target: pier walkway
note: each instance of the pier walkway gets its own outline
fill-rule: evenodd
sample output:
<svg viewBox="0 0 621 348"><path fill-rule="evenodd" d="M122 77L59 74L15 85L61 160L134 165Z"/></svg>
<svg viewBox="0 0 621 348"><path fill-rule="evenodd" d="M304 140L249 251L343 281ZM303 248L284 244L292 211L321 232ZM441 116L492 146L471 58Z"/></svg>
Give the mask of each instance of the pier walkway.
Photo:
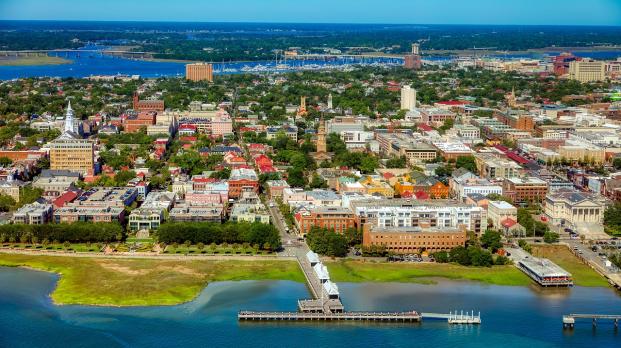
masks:
<svg viewBox="0 0 621 348"><path fill-rule="evenodd" d="M569 314L562 317L563 325L563 329L573 329L576 321L576 319L584 319L591 320L593 328L597 326L597 320L608 320L613 321L614 327L616 329L618 329L619 323L621 320L621 315L596 314Z"/></svg>
<svg viewBox="0 0 621 348"><path fill-rule="evenodd" d="M238 315L238 319L244 321L374 321L397 322L419 322L421 319L421 315L414 311L408 312L353 312L331 313L318 313L296 312L264 312L240 311Z"/></svg>

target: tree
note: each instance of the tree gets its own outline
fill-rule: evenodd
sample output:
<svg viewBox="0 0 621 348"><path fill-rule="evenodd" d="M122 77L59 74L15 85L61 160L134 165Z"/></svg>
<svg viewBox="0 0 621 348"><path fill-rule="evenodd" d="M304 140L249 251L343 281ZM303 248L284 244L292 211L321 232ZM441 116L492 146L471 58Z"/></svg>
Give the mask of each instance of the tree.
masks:
<svg viewBox="0 0 621 348"><path fill-rule="evenodd" d="M4 194L0 194L0 211L6 212L11 210L12 209L16 206L16 201L10 196Z"/></svg>
<svg viewBox="0 0 621 348"><path fill-rule="evenodd" d="M621 157L620 157L613 159L613 164L614 168L618 170L621 169Z"/></svg>
<svg viewBox="0 0 621 348"><path fill-rule="evenodd" d="M441 251L433 254L433 256L436 262L441 263L448 263L449 261L449 253L445 251Z"/></svg>
<svg viewBox="0 0 621 348"><path fill-rule="evenodd" d="M484 234L480 237L481 245L485 248L491 250L492 254L499 250L502 246L501 235L498 231L486 230Z"/></svg>
<svg viewBox="0 0 621 348"><path fill-rule="evenodd" d="M475 173L477 172L477 168L474 156L459 156L457 159L455 164L457 168L463 168L468 170L471 172Z"/></svg>
<svg viewBox="0 0 621 348"><path fill-rule="evenodd" d="M13 163L13 162L10 158L4 157L0 157L0 167L10 167Z"/></svg>
<svg viewBox="0 0 621 348"><path fill-rule="evenodd" d="M390 159L386 162L386 167L389 168L406 168L407 164L406 157L404 156L400 156L402 157L394 157Z"/></svg>
<svg viewBox="0 0 621 348"><path fill-rule="evenodd" d="M607 233L614 234L618 234L621 230L621 206L620 202L610 206L605 210L604 215L604 224Z"/></svg>
<svg viewBox="0 0 621 348"><path fill-rule="evenodd" d="M322 188L326 188L328 187L327 182L323 179L316 173L314 173L311 181L309 184L310 188L315 189Z"/></svg>
<svg viewBox="0 0 621 348"><path fill-rule="evenodd" d="M559 234L554 232L549 231L544 234L544 242L549 244L556 243L559 241Z"/></svg>
<svg viewBox="0 0 621 348"><path fill-rule="evenodd" d="M313 227L306 237L309 247L315 252L322 255L337 257L342 257L347 255L348 249L348 242L346 237L331 230L321 228Z"/></svg>

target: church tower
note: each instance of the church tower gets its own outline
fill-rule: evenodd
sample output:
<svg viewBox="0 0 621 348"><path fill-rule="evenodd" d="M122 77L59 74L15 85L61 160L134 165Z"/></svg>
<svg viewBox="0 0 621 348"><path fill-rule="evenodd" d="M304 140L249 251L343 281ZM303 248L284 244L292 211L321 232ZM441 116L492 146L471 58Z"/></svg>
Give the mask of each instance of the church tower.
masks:
<svg viewBox="0 0 621 348"><path fill-rule="evenodd" d="M69 101L66 112L64 130L64 132L73 133L75 133L74 118L74 114L73 110L71 106L71 102Z"/></svg>
<svg viewBox="0 0 621 348"><path fill-rule="evenodd" d="M322 118L318 129L316 146L317 148L317 153L327 153L326 132L325 123L323 119L324 118Z"/></svg>

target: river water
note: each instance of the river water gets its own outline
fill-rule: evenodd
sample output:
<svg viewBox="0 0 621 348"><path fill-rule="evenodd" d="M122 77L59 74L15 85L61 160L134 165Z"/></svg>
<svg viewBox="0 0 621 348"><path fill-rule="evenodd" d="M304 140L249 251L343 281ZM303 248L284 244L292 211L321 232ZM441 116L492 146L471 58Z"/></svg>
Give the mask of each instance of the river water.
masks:
<svg viewBox="0 0 621 348"><path fill-rule="evenodd" d="M26 66L0 66L0 80L8 80L17 78L40 77L70 77L81 78L96 75L138 75L147 78L185 76L185 63L175 62L150 61L117 57L103 54L101 46L88 46L79 51L62 51L50 53L50 56L71 60L71 64ZM355 65L372 65L397 66L403 64L403 58L368 58L362 59L341 58L325 60L296 60L278 61L232 62L214 62L214 75L226 74L284 72L304 70L316 70L334 68L342 68Z"/></svg>
<svg viewBox="0 0 621 348"><path fill-rule="evenodd" d="M0 80L8 80L17 78L40 77L70 77L81 78L96 75L139 75L146 78L185 76L185 63L175 62L149 61L134 59L128 59L106 55L102 53L104 46L91 45L82 48L81 51L62 51L50 53L50 55L71 60L71 64L27 66L0 66ZM352 66L400 66L404 63L402 58L345 58L318 60L298 60L292 59L284 61L232 62L214 62L214 74L218 75L225 74L285 72L305 70L340 69ZM577 51L576 55L584 57L590 57L598 59L615 59L621 56L621 51ZM493 55L489 57L510 59L529 58L543 59L544 54L536 53ZM425 60L447 61L453 58L446 56L425 56ZM556 55L560 52L549 52L545 55Z"/></svg>
<svg viewBox="0 0 621 348"><path fill-rule="evenodd" d="M562 331L561 316L570 312L621 313L621 297L611 289L577 287L564 291L542 292L534 288L493 286L467 282L441 281L435 285L388 283L339 284L346 308L350 310L410 310L444 312L456 309L481 310L482 326L450 326L444 321L425 321L420 324L315 323L239 323L236 318L238 310L296 310L296 299L309 297L304 284L285 281L252 281L211 283L193 302L177 306L121 308L80 306L54 306L48 296L54 287L58 276L47 273L15 268L0 268L0 347L169 347L173 346L220 347L511 347L621 347L621 336L610 322L603 322L593 331L590 322L580 322L573 331Z"/></svg>

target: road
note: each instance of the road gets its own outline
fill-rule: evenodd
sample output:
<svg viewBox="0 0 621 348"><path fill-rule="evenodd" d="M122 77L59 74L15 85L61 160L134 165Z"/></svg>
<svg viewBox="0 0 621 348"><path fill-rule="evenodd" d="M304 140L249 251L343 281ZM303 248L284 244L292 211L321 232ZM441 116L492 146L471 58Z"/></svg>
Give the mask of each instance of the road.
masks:
<svg viewBox="0 0 621 348"><path fill-rule="evenodd" d="M270 200L267 205L274 225L279 231L283 247L282 251L277 254L280 256L297 256L308 251L309 250L304 241L298 240L298 236L293 231L287 232L287 225L285 220L278 207L278 203L272 200Z"/></svg>

